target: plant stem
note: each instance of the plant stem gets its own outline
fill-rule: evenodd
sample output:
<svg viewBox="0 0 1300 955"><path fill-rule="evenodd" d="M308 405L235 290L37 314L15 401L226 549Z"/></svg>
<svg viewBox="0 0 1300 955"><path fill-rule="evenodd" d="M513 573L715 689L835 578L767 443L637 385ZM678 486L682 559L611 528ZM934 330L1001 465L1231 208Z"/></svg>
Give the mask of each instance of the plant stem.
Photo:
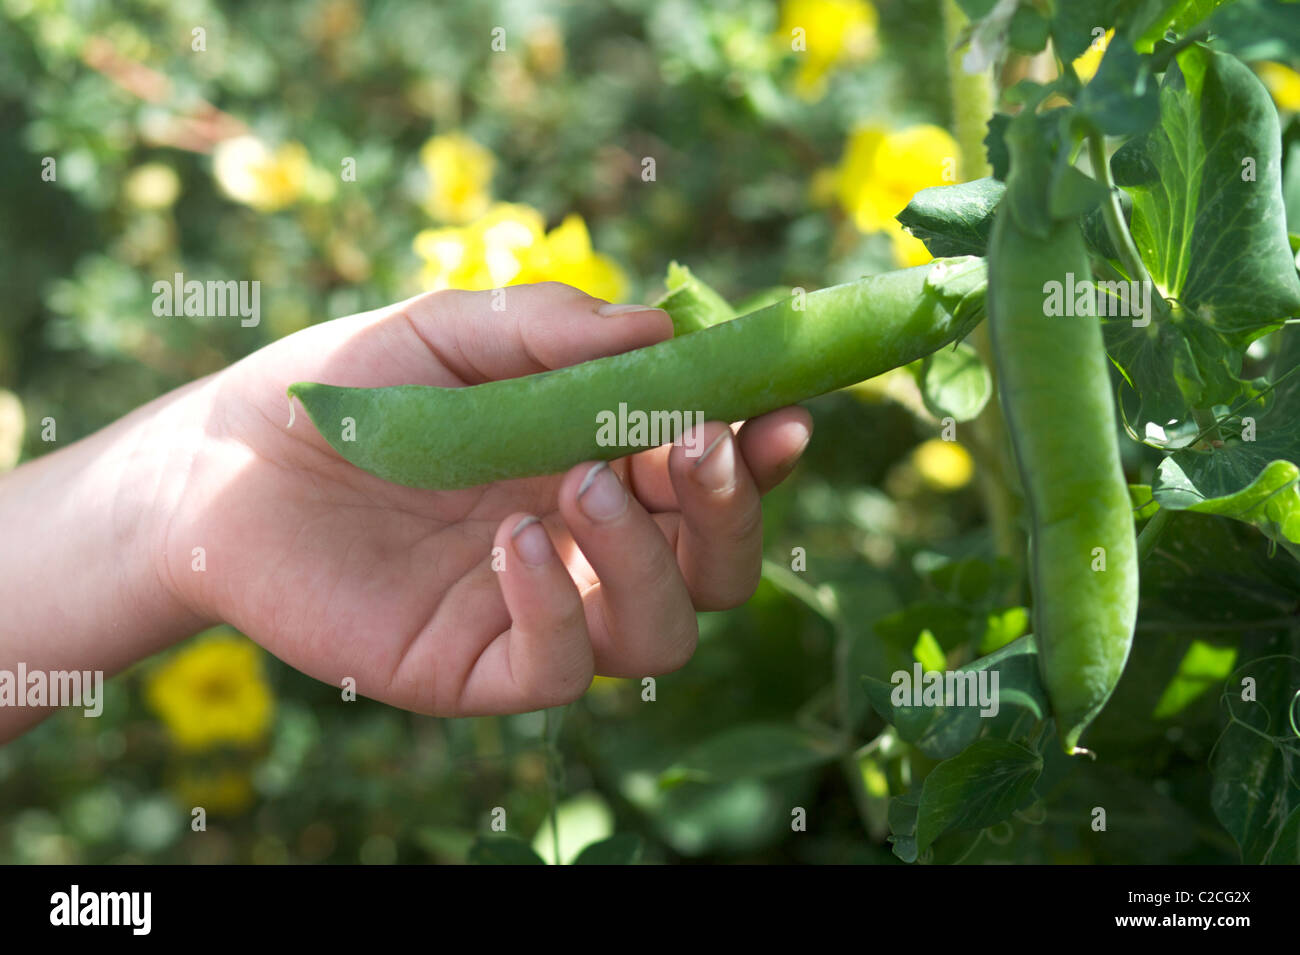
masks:
<svg viewBox="0 0 1300 955"><path fill-rule="evenodd" d="M1211 409L1195 408L1193 412L1193 418L1198 427L1197 441L1207 441L1216 442L1221 440L1217 418Z"/></svg>
<svg viewBox="0 0 1300 955"><path fill-rule="evenodd" d="M1137 546L1139 563L1143 563L1155 549L1173 512L1161 507L1147 522L1137 537Z"/></svg>
<svg viewBox="0 0 1300 955"><path fill-rule="evenodd" d="M989 118L993 112L995 103L994 86L990 69L974 75L966 73L961 64L962 56L956 48L962 30L969 22L955 0L944 0L945 45L948 52L948 74L953 113L952 121L953 131L961 151L961 174L964 182L990 175L983 142Z"/></svg>
<svg viewBox="0 0 1300 955"><path fill-rule="evenodd" d="M960 166L963 179L967 181L989 175L991 171L986 159L983 138L996 101L991 69L972 75L964 71L957 45L961 32L968 20L954 0L945 0L943 6L953 129L961 152ZM971 425L975 440L969 442L979 461L979 486L991 527L995 554L1019 561L1024 558L1025 542L1019 528L1019 502L1012 490L1010 448L1003 419L997 403L991 401ZM996 381L996 367L986 325L982 323L971 333L969 341ZM1018 594L1005 594L1007 600L1018 600Z"/></svg>
<svg viewBox="0 0 1300 955"><path fill-rule="evenodd" d="M1104 136L1099 132L1093 131L1088 134L1087 143L1094 174L1107 191L1108 199L1103 205L1103 216L1108 234L1117 251L1130 280L1141 282L1154 290L1155 285L1135 245L1124 217L1118 188L1113 179L1105 149ZM1165 308L1163 296L1159 296L1160 308Z"/></svg>
<svg viewBox="0 0 1300 955"><path fill-rule="evenodd" d="M562 718L557 718L552 728L552 709L545 709L543 713L543 737L545 749L547 789L554 865L562 865L558 825L559 773L559 753L555 744L562 722ZM559 715L564 714L562 709Z"/></svg>

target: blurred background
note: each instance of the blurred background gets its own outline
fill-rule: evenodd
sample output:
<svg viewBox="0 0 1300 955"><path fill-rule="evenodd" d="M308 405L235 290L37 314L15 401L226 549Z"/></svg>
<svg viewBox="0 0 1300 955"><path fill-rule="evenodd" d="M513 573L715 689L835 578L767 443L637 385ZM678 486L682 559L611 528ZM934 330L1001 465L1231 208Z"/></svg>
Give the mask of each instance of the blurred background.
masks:
<svg viewBox="0 0 1300 955"><path fill-rule="evenodd" d="M56 420L60 445L89 433L149 399L306 326L440 287L485 288L554 278L613 301L653 301L670 260L680 260L735 303L763 302L774 286L814 288L929 257L892 219L917 189L955 181L942 17L938 0L617 0L611 3L292 0L273 4L172 0L0 0L0 470L43 452L42 420ZM501 807L513 833L550 859L548 804L555 793L562 858L615 831L639 835L647 862L889 862L885 801L906 787L906 769L886 751L822 765L725 774L708 783L671 778L681 755L725 729L776 723L816 730L829 720L836 649L856 656L862 672L889 672L877 624L922 599L996 647L1024 631L1023 607L994 605L997 573L967 450L937 439L906 372L813 401L818 436L798 477L770 497L765 516L772 571L745 608L701 617L701 650L685 670L658 679L653 703L637 681L599 679L563 716L444 720L420 717L369 701L341 704L338 691L294 672L230 629L207 633L110 681L101 719L63 711L0 751L0 862L461 862ZM152 284L174 275L261 281L261 324L154 315ZM1016 844L1025 861L1091 861L1067 829L1039 826ZM1132 804L1161 828L1197 830L1197 815L1139 789ZM1231 843L1187 836L1154 861L1218 860ZM1277 64L1269 81L1284 111L1300 107L1300 76ZM872 739L864 698L836 728ZM190 832L190 806L208 809L207 833ZM791 832L790 806L807 808L809 832ZM806 573L788 571L795 547L807 551ZM807 50L791 50L794 27L806 30Z"/></svg>

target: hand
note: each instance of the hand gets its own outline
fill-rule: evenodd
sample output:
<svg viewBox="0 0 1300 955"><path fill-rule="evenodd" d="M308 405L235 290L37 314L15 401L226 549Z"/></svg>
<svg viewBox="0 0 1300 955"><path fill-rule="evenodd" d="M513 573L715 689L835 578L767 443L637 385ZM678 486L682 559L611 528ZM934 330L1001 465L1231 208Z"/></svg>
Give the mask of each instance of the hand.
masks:
<svg viewBox="0 0 1300 955"><path fill-rule="evenodd" d="M791 407L750 421L734 432L724 423L708 423L699 444L710 451L692 459L680 445L649 450L607 465L588 462L562 475L504 482L455 492L418 490L390 484L351 466L330 448L299 408L290 429L287 385L309 379L348 386L419 384L453 387L530 374L652 344L672 336L667 313L638 306L611 306L567 286L552 283L508 288L506 311L493 311L489 293L443 292L424 295L392 307L314 326L261 350L209 379L187 396L204 421L182 484L168 495L174 510L163 536L164 572L179 600L201 620L229 622L288 663L334 686L353 676L358 693L426 714L463 715L526 711L568 702L583 694L594 674L639 677L672 671L688 661L698 640L695 610L727 609L746 601L759 580L762 538L760 495L789 474L811 434L805 410ZM202 548L202 571L195 571L195 548Z"/></svg>

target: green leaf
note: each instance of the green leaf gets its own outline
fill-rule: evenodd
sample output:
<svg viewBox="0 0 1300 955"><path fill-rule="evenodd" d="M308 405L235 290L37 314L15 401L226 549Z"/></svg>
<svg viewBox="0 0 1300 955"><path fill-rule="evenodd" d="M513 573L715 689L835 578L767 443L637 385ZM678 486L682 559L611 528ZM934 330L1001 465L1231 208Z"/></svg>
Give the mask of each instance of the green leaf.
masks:
<svg viewBox="0 0 1300 955"><path fill-rule="evenodd" d="M986 136L983 141L988 163L991 168L994 179L1004 184L1009 173L1011 158L1006 139L1006 133L1012 118L1008 113L994 113L988 120Z"/></svg>
<svg viewBox="0 0 1300 955"><path fill-rule="evenodd" d="M1117 181L1133 195L1132 237L1156 284L1153 294L1177 301L1172 317L1135 328L1131 320L1103 320L1108 351L1138 395L1139 406L1129 413L1141 432L1150 421L1162 426L1187 417L1190 409L1232 403L1250 391L1239 375L1247 345L1300 309L1300 286L1287 240L1281 195L1280 144L1276 113L1266 91L1251 71L1230 56L1192 47L1168 71L1161 93L1161 124L1149 134L1130 141L1116 153L1111 164Z"/></svg>
<svg viewBox="0 0 1300 955"><path fill-rule="evenodd" d="M894 697L899 686L869 677L863 677L863 687L873 707L883 719L895 726L901 739L914 745L931 759L945 759L963 750L985 730L1004 715L1003 710L1013 708L1029 712L1037 719L1043 719L1050 709L1038 675L1036 652L1032 637L1025 636L959 669L957 673L997 672L997 716L984 716L979 705L941 706L915 706L895 703ZM914 671L906 675L914 678Z"/></svg>
<svg viewBox="0 0 1300 955"><path fill-rule="evenodd" d="M946 658L941 647L929 630L923 630L912 648L913 656L925 671L942 671L946 664Z"/></svg>
<svg viewBox="0 0 1300 955"><path fill-rule="evenodd" d="M839 754L839 749L833 741L787 724L754 724L733 728L692 747L676 765L665 771L661 780L666 784L687 781L711 783L741 779L779 776L813 768L835 759Z"/></svg>
<svg viewBox="0 0 1300 955"><path fill-rule="evenodd" d="M922 853L943 833L954 830L986 828L1010 817L1012 813L1034 801L1033 787L1042 770L1042 759L1036 752L1012 741L988 738L976 741L960 754L938 764L923 781L917 814L916 835L917 850Z"/></svg>
<svg viewBox="0 0 1300 955"><path fill-rule="evenodd" d="M1294 0L1237 0L1229 5L1217 10L1207 23L1213 34L1215 47L1235 54L1246 60L1271 59L1285 62L1300 57L1300 14Z"/></svg>
<svg viewBox="0 0 1300 955"><path fill-rule="evenodd" d="M1160 92L1161 123L1155 130L1124 145L1112 161L1116 181L1134 196L1132 236L1161 296L1174 299L1193 317L1244 345L1300 309L1300 283L1288 248L1281 193L1280 130L1271 98L1253 72L1231 56L1193 47L1183 52L1168 72Z"/></svg>
<svg viewBox="0 0 1300 955"><path fill-rule="evenodd" d="M1139 433L1143 433L1149 423L1165 427L1188 418L1192 409L1231 404L1250 392L1249 384L1237 376L1245 351L1198 318L1176 309L1168 321L1152 321L1144 327L1134 325L1131 318L1102 318L1102 326L1108 353L1135 390L1138 405L1130 411L1128 401L1124 405L1124 412Z"/></svg>
<svg viewBox="0 0 1300 955"><path fill-rule="evenodd" d="M1182 6L1170 27L1178 34L1184 34L1213 14L1219 8L1229 4L1237 3L1239 0L1183 0Z"/></svg>
<svg viewBox="0 0 1300 955"><path fill-rule="evenodd" d="M1216 816L1238 844L1244 864L1256 864L1267 858L1276 842L1290 824L1290 817L1300 805L1300 788L1295 779L1296 737L1291 728L1289 713L1296 687L1300 685L1300 659L1292 654L1264 654L1239 668L1229 681L1223 697L1229 713L1229 723L1216 745L1210 767L1214 778L1210 800ZM1243 700L1243 681L1248 677L1254 681L1254 700Z"/></svg>
<svg viewBox="0 0 1300 955"><path fill-rule="evenodd" d="M1159 466L1152 494L1161 507L1227 516L1256 526L1269 538L1300 553L1300 481L1300 432L1293 423L1300 417L1300 329L1289 325L1280 335L1280 347L1274 363L1273 379L1279 382L1270 394L1267 410L1245 409L1241 418L1222 418L1220 440L1214 447L1185 449L1166 458ZM1248 431L1244 426L1246 417L1254 422Z"/></svg>
<svg viewBox="0 0 1300 955"><path fill-rule="evenodd" d="M1074 60L1087 50L1094 40L1093 28L1114 26L1118 11L1132 0L1064 0L1055 4L1055 12L1051 26L1053 44L1058 56L1068 62Z"/></svg>
<svg viewBox="0 0 1300 955"><path fill-rule="evenodd" d="M582 850L574 861L574 865L634 865L639 861L643 847L643 840L636 834L620 833L603 840L592 843Z"/></svg>
<svg viewBox="0 0 1300 955"><path fill-rule="evenodd" d="M890 840L893 845L893 853L903 861L909 863L915 862L919 856L916 834L920 793L911 792L890 799L887 815L891 833Z"/></svg>
<svg viewBox="0 0 1300 955"><path fill-rule="evenodd" d="M1220 647L1195 639L1185 653L1174 676L1166 686L1152 714L1152 718L1157 720L1166 719L1181 712L1196 699L1213 687L1222 686L1232 669L1237 657L1237 649L1233 647Z"/></svg>
<svg viewBox="0 0 1300 955"><path fill-rule="evenodd" d="M970 610L941 603L920 601L876 620L872 629L879 640L910 651L923 631L928 631L945 651L950 651L971 643L978 636L977 628L983 622Z"/></svg>
<svg viewBox="0 0 1300 955"><path fill-rule="evenodd" d="M986 558L976 557L947 561L928 570L927 575L929 582L940 591L973 608L987 609L999 602L1003 593L1018 583L1018 569L1015 563L1007 557Z"/></svg>
<svg viewBox="0 0 1300 955"><path fill-rule="evenodd" d="M981 654L991 654L1024 635L1029 627L1030 616L1028 608L1021 606L1013 606L1000 611L995 611L988 614L985 633L980 642L978 650Z"/></svg>
<svg viewBox="0 0 1300 955"><path fill-rule="evenodd" d="M984 255L992 225L993 213L1005 190L1005 186L991 177L954 185L931 187L919 190L896 219L925 244L932 255L939 257L958 255Z"/></svg>
<svg viewBox="0 0 1300 955"><path fill-rule="evenodd" d="M1149 58L1140 54L1126 38L1117 33L1108 45L1096 74L1083 89L1078 99L1078 112L1104 134L1129 136L1147 132L1160 120L1161 108L1159 88L1155 78L1151 73Z"/></svg>
<svg viewBox="0 0 1300 955"><path fill-rule="evenodd" d="M1251 458L1245 454L1233 455L1231 451L1248 445L1241 444L1222 452L1183 452L1166 459L1159 467L1155 495L1161 506L1173 510L1189 510L1231 517L1257 526L1270 538L1284 544L1300 545L1300 467L1287 460L1271 460L1256 476L1251 473ZM1196 462L1195 481L1182 467L1189 460ZM1250 482L1235 493L1230 489L1239 486L1243 480Z"/></svg>
<svg viewBox="0 0 1300 955"><path fill-rule="evenodd" d="M1180 512L1172 513L1156 547L1141 569L1141 626L1145 629L1195 633L1201 627L1231 635L1231 628L1269 627L1293 617L1300 586L1300 563L1269 558L1267 543L1252 529L1240 523L1211 515ZM1144 711L1149 714L1155 702L1154 697Z"/></svg>
<svg viewBox="0 0 1300 955"><path fill-rule="evenodd" d="M959 343L954 347L934 352L920 363L915 372L925 407L937 418L951 417L958 422L970 421L979 415L992 396L992 378L975 349L963 343Z"/></svg>
<svg viewBox="0 0 1300 955"><path fill-rule="evenodd" d="M1021 53L1032 54L1044 49L1048 41L1050 30L1050 22L1039 10L1029 4L1023 4L1015 10L1008 28L1008 42L1011 48Z"/></svg>
<svg viewBox="0 0 1300 955"><path fill-rule="evenodd" d="M1049 211L1053 219L1069 219L1078 218L1097 209L1101 203L1108 200L1110 194L1101 183L1070 165L1065 165L1054 174L1049 193Z"/></svg>
<svg viewBox="0 0 1300 955"><path fill-rule="evenodd" d="M1275 842L1266 860L1266 864L1279 865L1300 865L1300 806L1297 806L1291 813L1286 822L1281 829Z"/></svg>
<svg viewBox="0 0 1300 955"><path fill-rule="evenodd" d="M468 863L479 865L545 865L544 860L534 852L528 844L519 839L509 836L494 835L479 837L471 847L468 854Z"/></svg>
<svg viewBox="0 0 1300 955"><path fill-rule="evenodd" d="M1235 0L1148 0L1145 8L1135 22L1135 31L1138 35L1136 47L1143 52L1150 52L1155 43L1163 38L1166 32L1172 29L1180 35L1198 24L1212 13L1216 8Z"/></svg>

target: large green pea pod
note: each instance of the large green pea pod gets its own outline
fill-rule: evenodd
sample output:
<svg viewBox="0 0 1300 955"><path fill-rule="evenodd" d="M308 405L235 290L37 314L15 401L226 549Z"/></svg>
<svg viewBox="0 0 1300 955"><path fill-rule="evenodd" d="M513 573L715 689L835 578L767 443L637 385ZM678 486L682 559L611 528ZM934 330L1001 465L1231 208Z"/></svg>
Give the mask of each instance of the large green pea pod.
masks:
<svg viewBox="0 0 1300 955"><path fill-rule="evenodd" d="M504 479L555 473L586 460L613 459L646 448L629 429L601 427L612 418L659 417L672 431L660 434L664 444L697 420L739 421L860 381L916 360L964 336L982 318L986 275L982 258L957 257L870 277L788 299L742 317L708 326L652 346L543 373L460 388L411 385L377 388L347 388L314 383L294 383L288 393L299 398L322 435L349 462L391 482L422 488L457 489Z"/></svg>
<svg viewBox="0 0 1300 955"><path fill-rule="evenodd" d="M1005 201L996 218L990 244L988 312L1002 403L1031 520L1030 559L1034 627L1041 671L1066 752L1079 752L1078 738L1101 711L1121 677L1130 649L1137 611L1138 573L1133 515L1118 449L1115 411L1100 324L1096 317L1074 317L1074 303L1065 300L1065 290L1091 280L1089 256L1074 220L1052 222L1043 236L1024 231ZM1049 315L1047 305L1052 282L1058 282L1063 315Z"/></svg>

